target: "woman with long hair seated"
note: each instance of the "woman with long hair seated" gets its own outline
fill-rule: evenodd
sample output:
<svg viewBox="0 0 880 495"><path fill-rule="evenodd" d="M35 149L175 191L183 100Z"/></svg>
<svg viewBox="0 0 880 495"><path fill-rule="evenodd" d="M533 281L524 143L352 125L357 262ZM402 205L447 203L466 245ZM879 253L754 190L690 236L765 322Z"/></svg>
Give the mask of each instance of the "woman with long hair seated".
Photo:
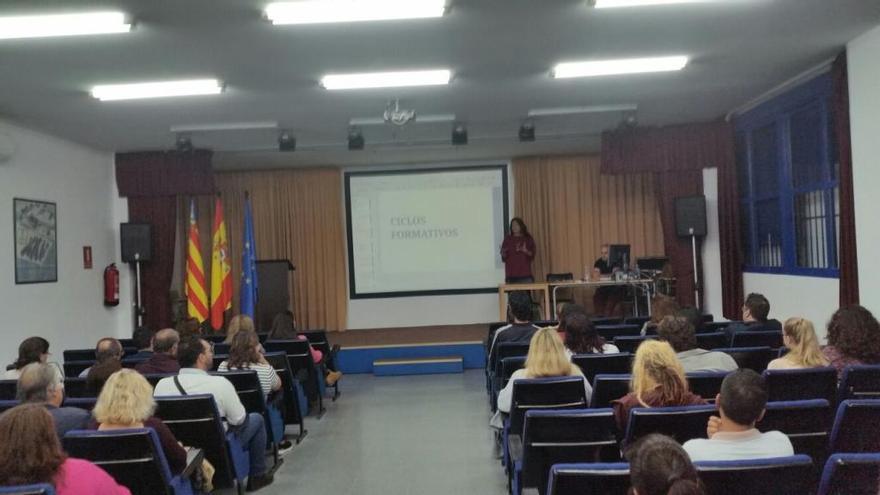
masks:
<svg viewBox="0 0 880 495"><path fill-rule="evenodd" d="M218 367L218 371L223 372L238 370L251 370L256 371L264 394L267 398L273 391L280 390L282 383L274 368L266 359L263 354L263 349L255 332L251 330L239 330L233 339L228 359L223 361Z"/></svg>
<svg viewBox="0 0 880 495"><path fill-rule="evenodd" d="M631 409L642 407L660 407L698 405L707 403L704 399L690 392L683 368L672 347L667 342L655 340L646 340L638 347L633 361L630 393L612 402L615 419L621 432L625 431Z"/></svg>
<svg viewBox="0 0 880 495"><path fill-rule="evenodd" d="M152 428L156 432L170 469L175 474L180 474L186 467L186 451L178 442L171 430L158 418L153 415L156 408L152 387L144 377L133 369L121 369L110 376L104 384L93 411L94 421L91 427L100 431L133 428Z"/></svg>
<svg viewBox="0 0 880 495"><path fill-rule="evenodd" d="M130 495L130 490L117 484L112 477L96 465L84 460L67 457L62 450L55 429L52 417L42 404L28 403L11 409L0 415L0 486L8 486L38 484L49 484L53 486L57 495Z"/></svg>
<svg viewBox="0 0 880 495"><path fill-rule="evenodd" d="M567 352L572 355L583 354L611 354L620 352L618 348L612 344L607 343L597 332L596 328L592 321L585 313L579 312L569 312L564 318L566 331L564 341L565 347Z"/></svg>
<svg viewBox="0 0 880 495"><path fill-rule="evenodd" d="M800 317L795 317L785 320L783 327L783 340L785 347L789 349L787 354L770 362L767 369L797 369L829 366L829 362L824 356L819 346L814 327L811 321Z"/></svg>
<svg viewBox="0 0 880 495"><path fill-rule="evenodd" d="M697 472L686 452L676 441L669 437L658 434L649 434L636 442L628 449L625 455L630 465L631 495L704 495L705 491Z"/></svg>
<svg viewBox="0 0 880 495"><path fill-rule="evenodd" d="M583 380L588 402L592 394L592 387L583 375L579 367L571 363L565 349L554 328L548 327L538 330L532 337L524 368L515 371L506 385L499 393L497 401L498 410L503 413L509 413L512 401L513 385L517 379L523 379L570 376L580 376Z"/></svg>
<svg viewBox="0 0 880 495"><path fill-rule="evenodd" d="M223 343L231 345L237 333L241 331L251 331L256 332L255 324L252 318L246 315L239 314L232 317L228 323L226 337Z"/></svg>
<svg viewBox="0 0 880 495"><path fill-rule="evenodd" d="M857 305L839 309L835 312L828 324L827 331L828 345L822 348L823 355L838 372L840 378L844 370L847 366L866 364L880 364L880 324L869 310Z"/></svg>
<svg viewBox="0 0 880 495"><path fill-rule="evenodd" d="M268 340L298 340L303 341L308 339L297 332L295 319L292 311L287 310L279 313L274 317L271 329L268 336ZM342 372L330 368L330 363L335 352L331 351L331 357L324 356L323 352L315 348L309 343L309 349L313 363L317 365L322 370L325 380L326 386L333 386L342 376ZM334 346L337 350L339 346Z"/></svg>
<svg viewBox="0 0 880 495"><path fill-rule="evenodd" d="M40 363L46 363L50 355L49 350L49 342L43 337L30 337L22 341L18 349L18 357L15 362L8 366L3 376L3 379L10 380L17 380L19 377L23 368L29 364L37 362ZM63 380L63 377L59 367L53 363L53 368Z"/></svg>

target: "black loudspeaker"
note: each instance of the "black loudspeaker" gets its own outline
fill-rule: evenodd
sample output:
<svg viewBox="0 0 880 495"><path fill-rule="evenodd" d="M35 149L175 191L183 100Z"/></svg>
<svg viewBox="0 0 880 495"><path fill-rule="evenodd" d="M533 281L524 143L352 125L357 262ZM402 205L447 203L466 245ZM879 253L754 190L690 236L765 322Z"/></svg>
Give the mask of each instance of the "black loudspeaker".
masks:
<svg viewBox="0 0 880 495"><path fill-rule="evenodd" d="M122 262L133 263L136 261L147 262L151 260L151 225L138 223L120 223L121 250ZM136 253L138 256L136 260Z"/></svg>
<svg viewBox="0 0 880 495"><path fill-rule="evenodd" d="M677 235L681 237L691 237L689 236L705 237L707 233L706 210L706 205L705 196L680 197L675 199L675 219Z"/></svg>

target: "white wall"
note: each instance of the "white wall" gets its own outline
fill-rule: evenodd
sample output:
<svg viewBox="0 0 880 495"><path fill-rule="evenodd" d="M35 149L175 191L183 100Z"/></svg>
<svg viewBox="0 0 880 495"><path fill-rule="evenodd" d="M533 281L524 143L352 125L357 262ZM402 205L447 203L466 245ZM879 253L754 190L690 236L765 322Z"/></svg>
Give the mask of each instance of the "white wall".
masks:
<svg viewBox="0 0 880 495"><path fill-rule="evenodd" d="M880 49L880 26L847 44L848 58L850 110L853 165L855 210L858 262L860 303L875 312L880 312L880 286L876 283L880 278L880 222L878 216L880 181L880 116Z"/></svg>
<svg viewBox="0 0 880 495"><path fill-rule="evenodd" d="M61 351L66 348L90 347L102 336L130 336L129 280L123 267L121 306L107 309L103 305L103 268L118 257L118 223L128 212L119 209L120 201L116 193L112 154L91 149L0 121L0 132L15 142L16 152L10 160L0 164L0 250L0 313L4 319L3 338L4 344L0 350L0 364L8 364L16 357L18 344L28 336L39 335L48 339L55 359L61 362ZM50 201L57 203L58 233L58 283L16 285L14 276L13 197ZM82 246L92 245L93 269L85 270L82 263Z"/></svg>
<svg viewBox="0 0 880 495"><path fill-rule="evenodd" d="M718 322L723 319L723 307L721 273L720 238L719 230L717 168L703 169L703 180L704 194L706 199L707 235L703 240L701 255L702 259L703 291L702 297L703 305L702 311L707 314L712 314Z"/></svg>
<svg viewBox="0 0 880 495"><path fill-rule="evenodd" d="M819 337L824 343L826 332L826 325L832 314L838 309L839 285L838 279L768 274L745 273L743 283L745 293L755 292L763 294L769 300L771 308L769 317L782 321L793 316L800 316L811 320L814 324Z"/></svg>

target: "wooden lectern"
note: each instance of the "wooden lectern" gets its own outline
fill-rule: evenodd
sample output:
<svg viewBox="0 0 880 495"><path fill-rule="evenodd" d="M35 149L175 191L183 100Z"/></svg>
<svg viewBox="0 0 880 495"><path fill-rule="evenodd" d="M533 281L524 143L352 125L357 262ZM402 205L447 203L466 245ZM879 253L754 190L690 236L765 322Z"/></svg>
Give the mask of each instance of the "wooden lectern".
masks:
<svg viewBox="0 0 880 495"><path fill-rule="evenodd" d="M293 308L294 304L293 299L294 292L293 275L296 267L288 260L257 260L256 264L258 283L258 294L255 312L256 319L255 324L257 329L262 332L270 330L274 317L279 313Z"/></svg>

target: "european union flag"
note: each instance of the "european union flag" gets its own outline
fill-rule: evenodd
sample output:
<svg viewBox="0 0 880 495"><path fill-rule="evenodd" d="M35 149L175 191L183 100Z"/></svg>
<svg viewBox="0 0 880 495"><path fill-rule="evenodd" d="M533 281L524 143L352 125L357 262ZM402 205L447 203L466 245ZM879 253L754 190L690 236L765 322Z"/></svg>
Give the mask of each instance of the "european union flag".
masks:
<svg viewBox="0 0 880 495"><path fill-rule="evenodd" d="M244 228L243 235L244 244L242 254L241 291L240 292L240 313L254 318L255 314L255 308L257 297L258 284L256 266L256 256L252 216L250 200L246 194L245 203Z"/></svg>

